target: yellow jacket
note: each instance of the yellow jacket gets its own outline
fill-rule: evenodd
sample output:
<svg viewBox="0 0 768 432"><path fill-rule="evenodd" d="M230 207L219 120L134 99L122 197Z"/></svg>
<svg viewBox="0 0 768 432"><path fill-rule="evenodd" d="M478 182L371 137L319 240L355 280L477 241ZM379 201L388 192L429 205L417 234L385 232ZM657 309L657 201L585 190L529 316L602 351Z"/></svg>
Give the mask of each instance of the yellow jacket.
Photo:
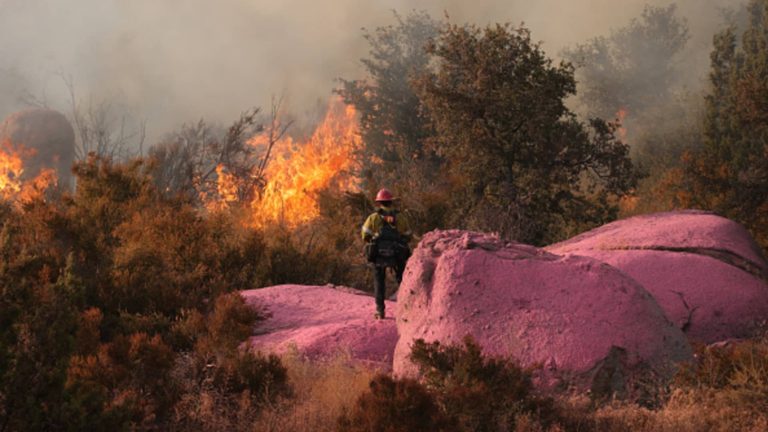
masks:
<svg viewBox="0 0 768 432"><path fill-rule="evenodd" d="M379 235L380 232L384 223L383 217L378 210L370 215L369 215L362 227L361 233L363 241L367 242ZM405 241L409 241L413 234L410 223L406 212L398 212L396 214L396 228L399 234L403 237ZM380 209L385 213L391 213L394 209L387 207L381 207Z"/></svg>

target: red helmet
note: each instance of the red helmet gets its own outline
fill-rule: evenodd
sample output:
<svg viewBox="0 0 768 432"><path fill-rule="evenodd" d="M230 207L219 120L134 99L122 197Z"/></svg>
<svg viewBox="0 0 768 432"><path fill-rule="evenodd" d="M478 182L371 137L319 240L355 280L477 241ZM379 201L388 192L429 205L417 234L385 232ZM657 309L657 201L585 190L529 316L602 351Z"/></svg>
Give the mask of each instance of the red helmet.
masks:
<svg viewBox="0 0 768 432"><path fill-rule="evenodd" d="M386 188L382 188L382 189L378 191L375 201L376 203L380 202L393 201L394 197L392 193L387 189Z"/></svg>

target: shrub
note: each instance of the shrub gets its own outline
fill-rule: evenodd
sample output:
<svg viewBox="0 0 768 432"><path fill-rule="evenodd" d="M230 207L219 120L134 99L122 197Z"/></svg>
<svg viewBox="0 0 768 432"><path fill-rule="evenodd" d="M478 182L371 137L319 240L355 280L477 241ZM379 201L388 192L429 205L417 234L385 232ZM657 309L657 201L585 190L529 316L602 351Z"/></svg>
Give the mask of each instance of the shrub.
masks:
<svg viewBox="0 0 768 432"><path fill-rule="evenodd" d="M108 430L132 428L155 428L173 424L173 414L184 399L199 396L199 389L186 384L184 379L204 379L210 391L221 395L222 403L249 401L255 412L267 395L286 393L286 373L277 358L239 351L239 345L248 337L261 314L231 291L261 285L264 250L259 233L242 228L231 216L219 213L203 215L184 198L159 194L142 160L120 165L96 156L74 167L79 184L76 193L48 201L42 196L21 206L0 205L0 405L0 430ZM193 367L188 375L175 373L188 357Z"/></svg>
<svg viewBox="0 0 768 432"><path fill-rule="evenodd" d="M155 422L158 416L164 414L173 403L176 393L169 374L174 362L174 353L162 340L158 335L151 337L144 333L136 333L129 337L119 336L112 341L101 345L96 354L81 356L72 356L67 376L67 389L74 400L90 400L89 414L101 413L100 419L112 419L119 413L134 426L146 426Z"/></svg>
<svg viewBox="0 0 768 432"><path fill-rule="evenodd" d="M372 381L370 390L359 398L354 410L339 420L340 430L348 431L378 430L385 431L428 430L481 431L515 430L518 418L524 418L527 425L536 423L547 427L555 417L553 400L534 396L530 373L509 360L483 357L479 346L472 338L466 337L462 346L442 346L439 342L427 343L422 340L415 340L410 358L419 368L422 381L394 380L385 376L379 376Z"/></svg>
<svg viewBox="0 0 768 432"><path fill-rule="evenodd" d="M695 362L683 365L676 379L678 387L686 389L717 391L719 396L741 406L768 408L768 340L754 339L704 347L700 347L697 351Z"/></svg>
<svg viewBox="0 0 768 432"><path fill-rule="evenodd" d="M244 298L238 293L222 294L215 299L212 311L205 321L204 331L200 332L196 347L196 351L201 355L213 354L217 356L225 357L237 353L238 346L252 334L255 323L265 318L264 314L251 305L246 304Z"/></svg>
<svg viewBox="0 0 768 432"><path fill-rule="evenodd" d="M408 379L395 380L385 375L379 375L370 382L370 391L360 396L353 410L340 418L337 430L341 432L365 432L369 431L396 432L440 431L448 430L446 420L438 408L433 396L429 393L427 389L416 381Z"/></svg>
<svg viewBox="0 0 768 432"><path fill-rule="evenodd" d="M480 346L470 337L466 337L462 346L442 346L439 342L427 343L422 340L415 340L410 358L418 366L426 386L437 395L440 405L446 414L455 421L459 430L476 431L492 431L501 428L505 430L514 428L517 416L524 413L531 413L547 417L552 415L552 401L534 396L530 373L519 366L513 361L500 358L484 358Z"/></svg>

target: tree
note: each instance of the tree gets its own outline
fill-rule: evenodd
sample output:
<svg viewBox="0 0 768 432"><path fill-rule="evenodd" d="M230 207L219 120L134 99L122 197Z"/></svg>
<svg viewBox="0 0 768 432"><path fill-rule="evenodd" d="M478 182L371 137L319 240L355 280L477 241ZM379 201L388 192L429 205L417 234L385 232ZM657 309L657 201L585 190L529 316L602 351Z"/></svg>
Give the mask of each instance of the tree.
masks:
<svg viewBox="0 0 768 432"><path fill-rule="evenodd" d="M683 178L678 187L688 192L689 202L681 202L680 206L691 206L713 210L743 223L750 228L760 244L764 247L768 246L768 231L765 227L768 222L768 169L765 162L768 155L768 66L768 0L752 0L748 6L748 24L739 43L735 28L731 27L717 35L714 40L714 49L711 55L710 89L706 99L706 117L704 123L704 148L699 152L687 155Z"/></svg>
<svg viewBox="0 0 768 432"><path fill-rule="evenodd" d="M104 100L97 102L89 101L87 107L83 108L83 103L77 96L73 78L62 74L62 79L69 93L70 111L70 119L75 131L75 160L84 161L92 154L116 160L121 159L126 160L141 154L146 136L146 121L135 119L127 107Z"/></svg>
<svg viewBox="0 0 768 432"><path fill-rule="evenodd" d="M564 57L578 66L577 74L580 85L580 98L587 106L589 115L604 117L613 116L621 108L628 108L633 111L645 111L657 105L669 102L671 92L678 77L676 63L689 38L687 22L676 17L676 5L672 4L666 7L646 6L639 18L635 18L626 26L614 31L607 37L598 37L564 52Z"/></svg>
<svg viewBox="0 0 768 432"><path fill-rule="evenodd" d="M347 104L353 105L360 114L360 128L364 145L360 157L363 162L363 188L371 194L380 187L386 185L405 197L405 205L419 214L421 220L428 220L427 225L440 224L442 208L431 205L443 200L431 200L428 195L439 193L439 173L442 161L425 143L432 133L424 107L411 82L427 69L431 60L425 49L428 42L438 34L439 24L424 12L413 12L405 17L395 14L396 25L380 27L371 32L366 31L364 36L370 46L369 57L362 60L368 77L358 80L341 80L342 87L336 90Z"/></svg>
<svg viewBox="0 0 768 432"><path fill-rule="evenodd" d="M245 112L227 130L211 127L202 120L192 125L183 125L180 130L167 136L159 143L150 149L149 156L153 161L153 177L158 188L166 193L183 195L193 200L203 200L203 204L225 198L233 201L250 202L256 194L261 192L267 182L265 173L274 146L292 125L292 121L283 122L279 119L281 100L273 100L266 128L260 121L260 109L256 108ZM232 179L234 188L232 196L222 197L219 188L222 175Z"/></svg>
<svg viewBox="0 0 768 432"><path fill-rule="evenodd" d="M424 72L418 81L418 95L429 116L435 134L429 138L430 148L447 161L447 169L456 188L451 221L454 226L500 232L505 237L535 244L544 244L568 234L568 228L580 229L615 218L616 207L611 201L630 191L636 181L627 146L616 139L614 126L596 118L586 126L565 106L564 99L576 93L572 66L564 62L555 66L538 45L532 43L528 29L497 24L483 29L473 26L446 25L426 51L436 59L436 70Z"/></svg>
<svg viewBox="0 0 768 432"><path fill-rule="evenodd" d="M564 52L564 58L577 65L578 100L586 114L603 118L618 118L622 125L623 140L631 142L633 160L651 171L650 182L659 177L659 172L667 169L676 163L684 150L700 142L699 128L690 126L700 124L700 118L695 107L699 106L698 94L693 101L682 85L690 72L679 67L689 36L686 19L678 17L676 5L672 4L666 7L646 6L640 16L631 20L629 24L613 31L607 36L597 37Z"/></svg>

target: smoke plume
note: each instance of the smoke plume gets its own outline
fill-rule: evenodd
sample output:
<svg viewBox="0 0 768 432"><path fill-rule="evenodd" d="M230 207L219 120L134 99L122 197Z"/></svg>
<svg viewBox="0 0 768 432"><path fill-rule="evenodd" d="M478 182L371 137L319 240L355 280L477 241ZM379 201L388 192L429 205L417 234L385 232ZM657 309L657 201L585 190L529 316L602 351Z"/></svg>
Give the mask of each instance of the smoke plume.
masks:
<svg viewBox="0 0 768 432"><path fill-rule="evenodd" d="M391 24L393 9L404 15L413 9L424 9L439 19L447 15L452 22L486 24L494 22L525 23L550 56L556 57L563 48L609 33L640 14L644 5L667 5L671 1L653 0L479 0L471 2L460 0L378 0L374 1L342 0L311 1L307 0L171 0L163 1L141 0L0 0L0 117L33 102L67 112L70 95L62 77L71 77L78 97L93 101L110 101L146 120L150 140L173 128L202 117L212 121L229 122L250 106L267 106L272 95L284 95L288 109L296 113L318 105L316 101L327 99L337 77L354 78L362 74L359 60L368 50L360 29ZM740 0L678 0L678 13L687 19L692 34L685 54L691 87L699 87L705 78L712 35L725 25L721 9L739 6Z"/></svg>

